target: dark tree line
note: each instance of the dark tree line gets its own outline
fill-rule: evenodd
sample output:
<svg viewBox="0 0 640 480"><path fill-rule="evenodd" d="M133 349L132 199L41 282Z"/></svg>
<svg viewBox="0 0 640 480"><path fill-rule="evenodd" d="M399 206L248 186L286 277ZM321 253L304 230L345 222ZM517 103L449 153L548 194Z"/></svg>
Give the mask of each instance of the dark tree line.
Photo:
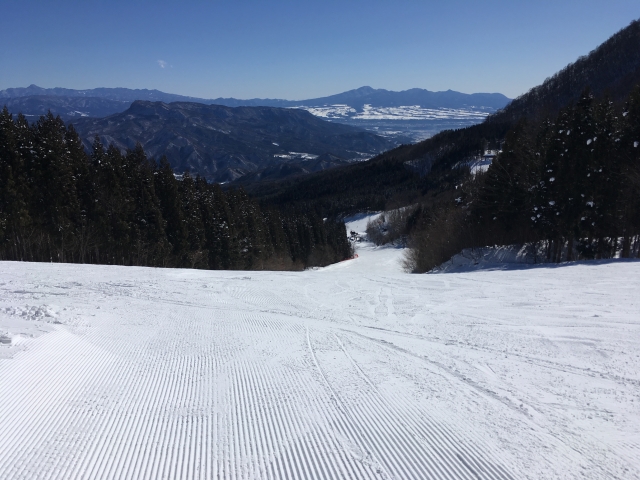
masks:
<svg viewBox="0 0 640 480"><path fill-rule="evenodd" d="M324 265L348 258L352 254L343 222L324 221L317 211L269 207L262 208L242 190L225 191L198 176L194 177L186 173L178 180L165 158L157 163L147 157L140 145L124 154L114 147L105 148L96 138L91 155L86 153L78 136L72 127L50 114L31 125L23 116L13 117L5 107L0 116L0 259L7 260L110 264L217 269L300 269L311 266Z"/></svg>
<svg viewBox="0 0 640 480"><path fill-rule="evenodd" d="M577 102L562 109L556 117L535 123L524 119L507 133L502 151L484 174L472 176L456 190L454 202L438 209L423 208L417 211L422 217L411 233L415 249L412 260L415 271L425 271L446 260L463 248L511 244L530 245L533 252L541 252L546 261L558 262L580 259L600 259L618 256L629 258L640 256L640 87L637 87L623 105L616 105L606 97L598 100L586 89Z"/></svg>
<svg viewBox="0 0 640 480"><path fill-rule="evenodd" d="M262 204L276 206L293 205L303 209L317 209L325 216L342 216L371 210L375 211L384 209L391 203L403 204L419 195L419 177L403 166L402 162L393 157L393 150L366 162L357 162L347 166L338 167L290 179L273 182L258 183L247 185L248 192L261 201Z"/></svg>

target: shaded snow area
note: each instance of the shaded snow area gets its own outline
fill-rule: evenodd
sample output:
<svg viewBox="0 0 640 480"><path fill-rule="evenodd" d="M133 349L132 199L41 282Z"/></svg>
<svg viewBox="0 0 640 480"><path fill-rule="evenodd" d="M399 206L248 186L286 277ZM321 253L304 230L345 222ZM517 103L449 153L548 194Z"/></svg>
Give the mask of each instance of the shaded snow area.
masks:
<svg viewBox="0 0 640 480"><path fill-rule="evenodd" d="M486 172L489 168L492 162L492 160L476 160L469 163L470 171L473 175Z"/></svg>
<svg viewBox="0 0 640 480"><path fill-rule="evenodd" d="M518 245L492 246L477 248L468 248L455 255L451 259L435 268L428 273L459 273L480 270L501 270L531 268L545 266L550 269L561 268L581 264L591 267L611 263L617 264L626 263L636 264L640 269L640 262L635 259L613 259L567 262L559 264L551 261L547 258L546 245L540 244L537 247L531 244Z"/></svg>
<svg viewBox="0 0 640 480"><path fill-rule="evenodd" d="M460 253L455 255L448 261L433 269L430 273L442 273L461 272L484 269L499 269L522 268L528 265L532 266L538 264L547 263L542 247L536 251L532 245L508 245L506 246L500 246L464 249ZM554 263L553 267L559 266Z"/></svg>
<svg viewBox="0 0 640 480"><path fill-rule="evenodd" d="M357 258L322 269L303 272L232 272L1 262L0 273L0 479L211 479L409 478L465 479L640 478L640 263L627 262L412 276L401 272L402 250L360 243Z"/></svg>

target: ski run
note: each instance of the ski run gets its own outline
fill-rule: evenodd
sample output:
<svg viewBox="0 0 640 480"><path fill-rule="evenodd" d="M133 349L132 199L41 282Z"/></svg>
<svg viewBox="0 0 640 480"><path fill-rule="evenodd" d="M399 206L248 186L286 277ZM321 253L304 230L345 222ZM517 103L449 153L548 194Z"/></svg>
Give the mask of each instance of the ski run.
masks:
<svg viewBox="0 0 640 480"><path fill-rule="evenodd" d="M402 250L362 244L356 259L306 272L237 272L4 262L0 264L0 479L467 479L640 478L640 263L620 261L409 276L401 270ZM347 226L362 231L366 218Z"/></svg>

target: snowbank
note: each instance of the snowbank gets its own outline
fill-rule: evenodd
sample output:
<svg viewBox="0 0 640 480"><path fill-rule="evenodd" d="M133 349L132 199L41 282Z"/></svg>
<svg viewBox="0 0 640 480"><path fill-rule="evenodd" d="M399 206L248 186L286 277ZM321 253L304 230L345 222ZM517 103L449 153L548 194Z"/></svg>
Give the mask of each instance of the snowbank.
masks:
<svg viewBox="0 0 640 480"><path fill-rule="evenodd" d="M545 250L542 246L536 250L532 245L509 245L501 246L463 249L459 254L454 255L450 260L433 269L429 273L459 273L480 270L501 270L530 267L535 265L552 267L582 264L594 266L614 262L639 262L635 259L623 259L619 258L598 260L585 260L557 263L548 261L545 255Z"/></svg>
<svg viewBox="0 0 640 480"><path fill-rule="evenodd" d="M530 265L546 263L546 259L532 250L530 246L520 246L510 245L506 246L485 247L472 249L465 249L460 253L455 255L448 261L433 269L430 273L440 273L461 272L484 269L501 269L512 268L518 266Z"/></svg>

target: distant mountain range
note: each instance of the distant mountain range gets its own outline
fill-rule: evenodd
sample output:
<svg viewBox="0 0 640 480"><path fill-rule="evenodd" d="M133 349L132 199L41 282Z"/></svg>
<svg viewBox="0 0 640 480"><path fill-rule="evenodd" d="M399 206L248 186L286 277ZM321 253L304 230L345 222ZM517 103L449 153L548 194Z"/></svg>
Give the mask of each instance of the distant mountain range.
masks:
<svg viewBox="0 0 640 480"><path fill-rule="evenodd" d="M80 117L101 117L124 111L133 101L140 100L169 102L191 102L232 107L245 106L261 106L308 109L314 115L335 120L346 119L369 120L435 120L447 118L477 122L508 104L510 100L500 93L482 93L466 94L450 90L437 92L416 88L398 92L372 88L367 86L330 96L304 100L260 99L243 100L232 98L205 99L171 94L156 90L115 88L100 88L85 90L77 90L62 88L42 88L34 85L24 88L11 88L0 91L0 103L6 104L12 112L20 112L31 117L43 115L49 110L67 120Z"/></svg>
<svg viewBox="0 0 640 480"><path fill-rule="evenodd" d="M62 88L43 88L32 84L28 87L10 88L4 90L0 90L0 100L23 97L35 96L63 97L86 98L98 98L120 102L126 102L130 103L137 100L141 100L171 102L181 101L186 102L211 103L211 102L198 98L165 93L157 90L118 88L100 88L81 90Z"/></svg>
<svg viewBox="0 0 640 480"><path fill-rule="evenodd" d="M189 102L176 102L168 104L162 102L134 101L126 111L100 119L83 118L72 121L88 150L97 135L105 146L112 144L122 150L141 144L149 156L157 158L165 154L176 172L181 173L186 170L203 175L210 180L220 182L232 181L248 174L281 164L309 164L298 169L300 173L319 170L355 160L362 160L397 146L392 140L354 127L325 121L304 110L267 107L230 107ZM281 172L284 177L292 172ZM265 176L276 174L267 172Z"/></svg>
<svg viewBox="0 0 640 480"><path fill-rule="evenodd" d="M29 121L34 121L49 111L67 121L83 117L99 118L119 113L125 110L131 105L131 101L123 101L97 97L83 97L47 95L32 95L28 96L0 98L0 104L6 105L10 112L23 114Z"/></svg>
<svg viewBox="0 0 640 480"><path fill-rule="evenodd" d="M122 149L131 148L139 141L151 157L167 155L176 172L180 173L187 169L202 174L211 180L248 182L291 177L340 165L356 159L364 159L400 144L410 143L427 137L444 129L455 129L481 122L489 115L508 104L509 98L497 93L466 94L453 91L435 92L416 88L399 92L363 87L331 96L305 100L257 99L241 100L233 98L206 99L170 94L156 90L117 88L101 88L82 90L59 88L45 88L32 85L25 88L11 88L0 91L0 106L6 105L13 114L22 113L32 122L49 111L76 126L88 148L97 134L105 145L113 144ZM331 161L315 161L316 156L333 155ZM251 108L263 108L252 113Z"/></svg>
<svg viewBox="0 0 640 480"><path fill-rule="evenodd" d="M241 100L230 98L218 98L208 102L231 106L261 106L300 107L304 106L311 107L338 105L344 105L355 109L359 112L363 111L365 105L382 107L419 106L423 108L436 109L444 108L449 109L468 109L475 108L496 110L505 106L511 100L499 93L484 93L466 94L450 90L437 92L416 88L398 92L364 86L360 88L329 96L296 101L286 100L261 99Z"/></svg>

